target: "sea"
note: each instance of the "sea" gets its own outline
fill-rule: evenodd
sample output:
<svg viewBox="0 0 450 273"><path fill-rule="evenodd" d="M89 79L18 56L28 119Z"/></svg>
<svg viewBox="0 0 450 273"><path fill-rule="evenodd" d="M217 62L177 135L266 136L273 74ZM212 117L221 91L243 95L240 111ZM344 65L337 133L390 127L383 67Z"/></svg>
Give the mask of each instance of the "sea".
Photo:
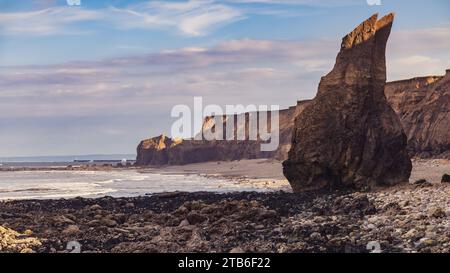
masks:
<svg viewBox="0 0 450 273"><path fill-rule="evenodd" d="M79 197L94 198L107 196L118 197L130 197L148 195L164 192L182 191L189 192L205 191L223 193L241 191L254 191L261 192L271 190L257 185L242 183L230 179L209 177L197 174L186 174L149 172L133 169L117 169L119 170L103 171L36 170L30 171L0 171L0 200L48 199L71 198ZM73 161L63 161L43 162L35 161L27 162L18 160L11 162L0 161L0 168L5 169L25 167L44 168L61 168L69 165L76 166L80 162L87 160L92 164L94 160L84 158ZM114 160L95 159L96 165L115 162Z"/></svg>

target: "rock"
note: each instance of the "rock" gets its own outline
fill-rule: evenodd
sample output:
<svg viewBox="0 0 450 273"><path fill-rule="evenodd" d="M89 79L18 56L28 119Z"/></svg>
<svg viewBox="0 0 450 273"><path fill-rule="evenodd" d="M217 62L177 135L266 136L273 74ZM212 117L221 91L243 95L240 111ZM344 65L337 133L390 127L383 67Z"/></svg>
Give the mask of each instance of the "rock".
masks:
<svg viewBox="0 0 450 273"><path fill-rule="evenodd" d="M411 229L402 236L408 239L412 239L417 238L418 234L418 231L417 230L413 228L414 229Z"/></svg>
<svg viewBox="0 0 450 273"><path fill-rule="evenodd" d="M29 229L28 229L24 231L24 235L26 236L29 236L33 235L33 231Z"/></svg>
<svg viewBox="0 0 450 273"><path fill-rule="evenodd" d="M100 205L96 204L89 207L89 209L93 211L101 210L102 208Z"/></svg>
<svg viewBox="0 0 450 273"><path fill-rule="evenodd" d="M172 140L164 135L161 135L150 139L144 140L138 145L137 152L137 156L136 163L139 165L165 165L168 161L168 157L167 153L168 149L165 149L172 145Z"/></svg>
<svg viewBox="0 0 450 273"><path fill-rule="evenodd" d="M449 109L450 105L448 101L450 89L449 78L450 70L446 71L446 76L429 76L397 81L387 83L384 90L388 102L395 111L401 122L408 138L408 152L416 157L429 158L450 158L450 150L448 132ZM259 146L252 144L247 141L239 142L221 143L217 142L211 143L207 142L186 140L181 141L170 139L163 135L142 141L137 148L137 165L163 165L168 164L175 165L218 160L236 160L248 158L263 158L267 157L284 160L288 157L288 152L291 146L292 135L294 124L294 120L312 101L299 101L296 106L280 111L280 144L278 150L272 153L262 153L258 152ZM207 117L204 122L203 129L207 129L210 124L211 117ZM239 149L247 152L239 153Z"/></svg>
<svg viewBox="0 0 450 273"><path fill-rule="evenodd" d="M185 193L173 198L161 198L157 196L147 196L123 198L100 198L102 218L91 223L98 210L90 211L89 206L93 204L91 199L31 200L0 202L1 220L5 226L28 228L33 231L32 238L14 231L0 228L0 252L16 252L32 250L41 253L66 251L67 243L73 240L81 242L83 252L141 252L188 253L193 252L222 253L238 247L246 252L300 252L304 253L333 252L367 252L366 246L370 241L380 242L383 253L416 252L448 253L450 249L450 235L448 227L448 200L450 184L438 184L428 188L406 186L389 188L368 193L296 194L279 192L242 192L218 194L214 193ZM63 232L68 226L54 227L53 218L59 214L76 221L81 233L72 235ZM190 225L186 218L190 214L198 214L208 219L196 225ZM438 218L431 216L438 207L447 212L446 216ZM113 219L118 223L114 228L103 225L102 219ZM125 210L124 205L131 202L140 208L136 210ZM42 244L32 244L36 238L42 238ZM12 213L14 217L1 218Z"/></svg>
<svg viewBox="0 0 450 273"><path fill-rule="evenodd" d="M450 176L449 174L445 174L442 176L441 183L450 183Z"/></svg>
<svg viewBox="0 0 450 273"><path fill-rule="evenodd" d="M195 225L203 222L207 220L208 218L203 215L198 214L196 213L192 213L192 212L187 215L187 220L190 224Z"/></svg>
<svg viewBox="0 0 450 273"><path fill-rule="evenodd" d="M424 247L431 246L437 243L432 239L425 237L420 239L417 245L417 247Z"/></svg>
<svg viewBox="0 0 450 273"><path fill-rule="evenodd" d="M91 221L90 221L86 224L90 227L95 227L100 225L102 223L98 220L93 220Z"/></svg>
<svg viewBox="0 0 450 273"><path fill-rule="evenodd" d="M425 179L420 179L416 181L412 184L416 186L415 187L421 188L425 188L433 186L432 183L429 182Z"/></svg>
<svg viewBox="0 0 450 273"><path fill-rule="evenodd" d="M70 219L63 215L58 215L54 217L52 219L55 226L61 226L74 224L74 221Z"/></svg>
<svg viewBox="0 0 450 273"><path fill-rule="evenodd" d="M228 252L230 253L235 254L245 253L245 251L240 247L236 247L232 249Z"/></svg>
<svg viewBox="0 0 450 273"><path fill-rule="evenodd" d="M425 179L420 179L416 181L412 184L418 185L425 184L429 182Z"/></svg>
<svg viewBox="0 0 450 273"><path fill-rule="evenodd" d="M118 225L118 223L114 220L107 218L103 219L100 222L101 225L109 227L114 227Z"/></svg>
<svg viewBox="0 0 450 273"><path fill-rule="evenodd" d="M265 152L261 151L261 140L248 140L248 126L240 124L236 127L234 140L230 141L183 140L171 139L163 135L141 141L137 148L137 155L136 164L140 166L149 165L180 165L211 161L224 161L245 159L266 158L273 158L283 160L287 158L287 153L291 145L291 138L293 127L294 119L304 108L310 101L298 101L297 105L279 111L279 146L275 151L269 152ZM210 130L215 125L213 117L206 117L203 122L202 131L197 134ZM225 129L227 120L243 118L248 119L249 113L245 113L238 115L229 115L222 119ZM247 136L245 140L237 140L237 133L245 133Z"/></svg>
<svg viewBox="0 0 450 273"><path fill-rule="evenodd" d="M125 208L131 209L135 207L135 204L130 202L131 203L127 203L125 204Z"/></svg>
<svg viewBox="0 0 450 273"><path fill-rule="evenodd" d="M446 217L446 213L442 208L438 207L439 208L434 208L430 209L429 215L432 217L437 218L441 218Z"/></svg>
<svg viewBox="0 0 450 273"><path fill-rule="evenodd" d="M316 232L315 232L311 234L310 235L310 239L316 241L318 241L322 239L322 237L320 233Z"/></svg>
<svg viewBox="0 0 450 273"><path fill-rule="evenodd" d="M369 199L364 193L363 195L350 196L340 197L334 201L332 209L333 213L343 213L351 215L357 215L362 216L367 215L371 215L377 212L377 210L373 203Z"/></svg>
<svg viewBox="0 0 450 273"><path fill-rule="evenodd" d="M295 192L314 190L351 188L366 189L372 186L391 185L407 182L413 166L406 150L407 139L397 116L387 102L384 92L386 77L385 49L394 18L392 13L379 20L376 14L364 22L344 38L333 70L321 80L316 98L299 114L295 121L292 145L288 158L283 164L284 172Z"/></svg>
<svg viewBox="0 0 450 273"><path fill-rule="evenodd" d="M28 235L18 233L18 232L11 229L0 226L0 252L5 253L30 253L34 252L32 248L38 248L43 244L36 238L26 236Z"/></svg>
<svg viewBox="0 0 450 273"><path fill-rule="evenodd" d="M35 252L31 249L29 248L25 248L21 250L20 253L23 254L28 254L33 253Z"/></svg>
<svg viewBox="0 0 450 273"><path fill-rule="evenodd" d="M64 229L62 233L66 235L75 235L81 232L80 231L80 230L78 226L76 225L70 225L65 229Z"/></svg>
<svg viewBox="0 0 450 273"><path fill-rule="evenodd" d="M186 219L185 219L181 221L179 225L179 227L183 227L188 226L190 225L189 221Z"/></svg>

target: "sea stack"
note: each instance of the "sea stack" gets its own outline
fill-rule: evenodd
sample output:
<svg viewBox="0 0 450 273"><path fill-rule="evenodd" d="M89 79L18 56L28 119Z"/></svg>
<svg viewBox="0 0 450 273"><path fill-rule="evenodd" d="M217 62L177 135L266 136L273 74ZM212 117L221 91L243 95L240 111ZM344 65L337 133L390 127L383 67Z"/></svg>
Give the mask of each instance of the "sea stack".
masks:
<svg viewBox="0 0 450 273"><path fill-rule="evenodd" d="M343 38L341 48L332 71L321 79L316 97L295 120L292 141L292 146L287 159L283 164L284 173L295 192L300 192L313 190L354 189L358 190L370 188L374 186L389 186L409 181L412 165L407 150L407 138L398 117L387 101L384 92L386 81L386 63L385 54L387 41L390 34L394 18L392 13L379 20L377 14L372 16Z"/></svg>

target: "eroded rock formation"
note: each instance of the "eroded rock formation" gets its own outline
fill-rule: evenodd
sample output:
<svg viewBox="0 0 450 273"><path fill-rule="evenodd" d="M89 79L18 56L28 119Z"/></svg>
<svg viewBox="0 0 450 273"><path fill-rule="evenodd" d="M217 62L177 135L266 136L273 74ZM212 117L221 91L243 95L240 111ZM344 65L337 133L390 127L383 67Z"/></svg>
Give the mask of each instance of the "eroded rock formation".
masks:
<svg viewBox="0 0 450 273"><path fill-rule="evenodd" d="M279 112L279 146L277 150L269 152L261 151L261 141L244 140L242 141L230 141L182 140L175 141L163 135L153 138L141 141L137 149L137 165L182 165L192 163L197 163L211 161L224 161L245 159L268 158L273 158L283 160L287 158L287 153L290 149L294 119L305 107L310 101L299 101L297 105ZM235 135L239 132L244 131L248 139L248 122L246 122L247 126L239 126L235 125ZM209 121L211 118L207 117L204 122L202 131L208 130L211 125ZM224 117L224 127L226 127L227 120L233 119L237 120L237 115Z"/></svg>
<svg viewBox="0 0 450 273"><path fill-rule="evenodd" d="M392 185L408 181L411 171L412 165L406 149L407 139L397 116L388 103L384 94L386 79L385 49L394 18L392 13L379 20L376 14L364 22L344 38L333 70L321 79L317 95L295 121L292 146L288 158L283 164L285 174L295 192L303 191L345 187L361 189L377 185Z"/></svg>
<svg viewBox="0 0 450 273"><path fill-rule="evenodd" d="M410 155L425 158L433 157L442 158L450 158L450 70L448 70L445 76L437 76L425 77L393 82L386 85L385 93L389 102L400 118L408 138L408 150Z"/></svg>
<svg viewBox="0 0 450 273"><path fill-rule="evenodd" d="M450 69L445 76L429 76L387 83L384 88L387 101L400 119L408 140L408 152L411 157L430 158L450 158ZM137 165L146 165L186 164L210 161L262 158L287 159L290 148L295 118L309 105L311 101L299 101L296 106L280 111L279 116L280 133L279 148L273 152L261 152L259 141L204 141L182 140L175 141L167 137L161 136L142 141L139 145L137 151ZM344 39L335 69L321 83L318 96L323 92L327 93L334 92L336 96L342 96L340 89L353 88L355 92L349 92L342 99L346 96L352 96L361 89L367 89L360 93L367 95L369 84L374 91L373 101L378 105L385 100L380 93L385 80L384 46L374 47L375 38L379 36L378 42L388 37L392 16L389 16L378 22L380 30L374 35L372 23L377 19L371 18L356 29ZM210 118L206 118L204 123L203 130L210 126ZM246 127L237 127L236 131L248 130ZM388 119L383 118L383 122L393 119L390 113ZM228 120L237 116L229 116L224 119L224 123ZM382 126L388 126L398 122L391 122ZM374 62L376 56L383 56ZM346 126L351 125L347 119ZM369 99L363 103L370 103Z"/></svg>

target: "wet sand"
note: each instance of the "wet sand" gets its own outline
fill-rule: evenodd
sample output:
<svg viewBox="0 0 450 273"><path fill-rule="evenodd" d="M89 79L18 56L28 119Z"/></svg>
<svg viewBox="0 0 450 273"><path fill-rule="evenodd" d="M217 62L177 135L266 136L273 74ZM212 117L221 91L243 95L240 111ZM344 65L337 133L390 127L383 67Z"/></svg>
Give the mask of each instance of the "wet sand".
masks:
<svg viewBox="0 0 450 273"><path fill-rule="evenodd" d="M158 168L152 168L144 169L144 171L184 174L194 173L207 176L214 176L223 177L231 179L236 179L241 181L264 180L270 182L276 181L278 186L289 186L288 182L283 174L282 165L280 161L269 159L255 159L253 160L246 160L223 162L211 162L185 165L183 166L169 166ZM413 183L421 179L425 179L431 183L440 183L443 174L450 174L450 160L444 159L413 159L413 168L409 182Z"/></svg>

